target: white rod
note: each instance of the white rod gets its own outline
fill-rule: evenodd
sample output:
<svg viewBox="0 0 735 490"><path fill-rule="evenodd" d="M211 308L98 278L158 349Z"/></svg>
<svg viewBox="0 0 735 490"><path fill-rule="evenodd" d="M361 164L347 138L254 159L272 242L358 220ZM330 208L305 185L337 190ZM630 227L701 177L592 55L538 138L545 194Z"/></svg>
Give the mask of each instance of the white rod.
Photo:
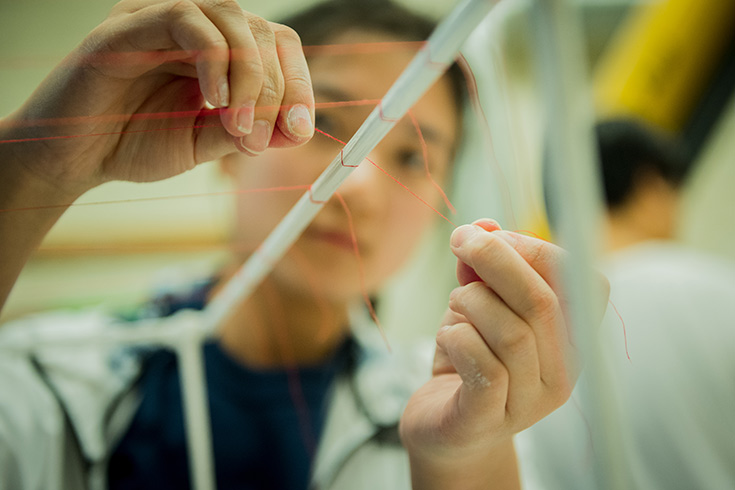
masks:
<svg viewBox="0 0 735 490"><path fill-rule="evenodd" d="M188 325L186 331L180 338L180 342L177 349L182 398L192 487L197 490L216 490L215 480L213 450L211 436L211 425L209 411L209 401L207 393L201 329Z"/></svg>
<svg viewBox="0 0 735 490"><path fill-rule="evenodd" d="M602 205L599 171L595 165L596 154L592 128L594 117L585 63L584 46L580 19L567 0L536 0L534 6L535 51L545 115L545 145L549 154L552 212L560 244L570 252L570 260L562 273L575 340L581 354L589 389L583 393L581 402L589 419L595 451L594 470L598 488L617 489L628 488L624 478L623 449L619 434L612 384L605 369L598 336L600 318L601 286L592 271L599 248L598 240Z"/></svg>
<svg viewBox="0 0 735 490"><path fill-rule="evenodd" d="M464 41L484 18L496 0L465 0L444 19L378 105L343 149L241 268L206 307L207 327L211 333L227 317L232 309L249 296L298 238L311 221L344 180L367 157L370 152L442 74L453 61Z"/></svg>

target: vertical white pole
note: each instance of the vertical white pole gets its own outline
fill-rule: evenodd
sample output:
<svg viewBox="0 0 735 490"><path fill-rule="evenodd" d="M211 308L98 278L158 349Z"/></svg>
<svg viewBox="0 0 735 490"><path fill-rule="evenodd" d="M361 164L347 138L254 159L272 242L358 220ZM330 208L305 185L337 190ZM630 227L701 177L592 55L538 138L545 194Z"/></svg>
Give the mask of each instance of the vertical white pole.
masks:
<svg viewBox="0 0 735 490"><path fill-rule="evenodd" d="M580 400L590 423L595 452L594 472L599 488L619 490L627 488L623 448L618 428L619 420L615 408L613 386L604 366L597 334L601 315L595 306L600 304L601 286L591 271L599 248L598 239L602 205L601 190L593 132L594 114L586 70L584 44L578 12L570 6L568 0L534 0L533 9L535 54L545 115L545 147L547 151L550 174L552 211L559 244L570 252L571 260L563 273L565 291L569 298L571 319L576 342L581 352L586 377L590 381Z"/></svg>
<svg viewBox="0 0 735 490"><path fill-rule="evenodd" d="M179 338L177 349L182 398L185 422L192 489L198 490L216 490L213 460L213 450L211 438L211 429L203 353L203 342L204 338L201 334L201 329L194 325L186 325Z"/></svg>

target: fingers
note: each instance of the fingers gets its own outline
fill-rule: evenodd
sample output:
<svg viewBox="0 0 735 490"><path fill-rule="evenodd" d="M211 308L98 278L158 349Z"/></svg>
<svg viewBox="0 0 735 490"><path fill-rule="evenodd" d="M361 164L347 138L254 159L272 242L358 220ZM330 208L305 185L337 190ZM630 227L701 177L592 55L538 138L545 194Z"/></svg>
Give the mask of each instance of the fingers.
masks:
<svg viewBox="0 0 735 490"><path fill-rule="evenodd" d="M469 427L475 426L482 427L497 424L485 419L493 414L502 421L505 416L506 397L508 392L508 369L493 355L488 351L487 346L474 326L468 323L459 323L443 327L437 335L437 357L446 359L463 381L458 397L460 423Z"/></svg>
<svg viewBox="0 0 735 490"><path fill-rule="evenodd" d="M539 393L541 374L535 336L531 327L510 310L497 295L482 282L474 282L466 286L455 289L450 296L449 308L463 317L475 328L489 349L486 355L496 357L506 368L511 375L509 380L510 386L506 409L512 414L525 409L533 404Z"/></svg>
<svg viewBox="0 0 735 490"><path fill-rule="evenodd" d="M575 363L574 349L569 340L566 323L557 293L534 267L538 267L552 283L564 254L558 247L543 241L525 246L526 237L502 231L489 232L477 225L460 226L452 235L452 249L458 259L469 266L483 282L474 282L464 286L454 293L451 307L464 316L474 325L493 353L509 370L512 391L509 395L509 410L521 407L539 394L539 390L546 390L554 403L561 403L568 395L571 385L565 362Z"/></svg>
<svg viewBox="0 0 735 490"><path fill-rule="evenodd" d="M514 245L519 239L526 237L501 231L489 233L477 225L465 225L457 228L452 235L452 251L459 259L473 269L478 276L520 317L528 323L542 322L560 315L561 311L556 293L544 279L530 264L530 261L537 265L543 262L548 270L557 269L562 254L561 249L550 244L545 248L536 250L540 257L525 257L515 250Z"/></svg>
<svg viewBox="0 0 735 490"><path fill-rule="evenodd" d="M278 24L270 23L276 37L278 56L285 84L282 106L271 142L271 147L286 147L304 143L314 135L314 97L308 68L299 37L292 29Z"/></svg>
<svg viewBox="0 0 735 490"><path fill-rule="evenodd" d="M131 0L116 6L107 27L117 34L109 48L116 53L146 52L150 57L146 67L138 63L135 68L141 73L130 71L124 76L133 78L152 68L152 59L159 64L174 61L194 62L203 97L213 106L224 109L220 112L222 124L228 133L236 138L235 147L252 155L262 153L270 144L274 134L273 146L294 146L308 141L313 134L314 102L309 73L298 36L290 28L269 22L246 12L233 0L186 0L155 3ZM181 73L181 69L171 64L172 73Z"/></svg>
<svg viewBox="0 0 735 490"><path fill-rule="evenodd" d="M221 1L218 2L201 2L200 8L210 21L223 35L228 47L227 56L228 70L223 81L227 86L228 95L227 102L215 106L229 109L221 111L221 121L230 134L240 137L251 133L253 129L255 106L267 77L275 77L278 82L281 73L266 69L268 56L272 56L273 38L263 34L256 39L254 32L258 23L265 23L262 19L247 13L235 2Z"/></svg>
<svg viewBox="0 0 735 490"><path fill-rule="evenodd" d="M165 2L141 7L129 13L121 10L112 11L119 13L97 30L110 52L108 57L98 59L104 73L123 78L131 79L140 76L160 64L189 58L193 55L202 95L214 107L225 107L229 102L229 87L227 80L229 65L229 45L224 35L195 4L188 2Z"/></svg>
<svg viewBox="0 0 735 490"><path fill-rule="evenodd" d="M456 273L460 286L463 286L475 281L481 281L481 279L470 266L469 266L460 260L457 263L457 269ZM473 224L477 225L490 232L501 229L499 225L496 221L488 219L482 219L474 222Z"/></svg>

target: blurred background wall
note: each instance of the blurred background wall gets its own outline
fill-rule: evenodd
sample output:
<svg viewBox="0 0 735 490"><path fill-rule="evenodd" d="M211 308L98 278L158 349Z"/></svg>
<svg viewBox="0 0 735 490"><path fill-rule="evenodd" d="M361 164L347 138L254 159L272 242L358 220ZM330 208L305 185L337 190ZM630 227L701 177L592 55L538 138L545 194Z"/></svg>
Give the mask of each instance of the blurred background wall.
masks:
<svg viewBox="0 0 735 490"><path fill-rule="evenodd" d="M75 307L100 303L120 309L143 300L159 285L204 275L224 254L231 205L227 196L211 194L228 190L215 165L207 164L172 180L153 184L110 183L88 193L78 202L105 205L76 205L62 218L21 276L3 314L7 318L34 311L58 307ZM488 127L484 128L469 114L467 123L474 124L474 144L462 158L480 163L484 178L461 178L455 204L462 209L457 221L465 221L482 216L499 217L506 227L545 233L539 169L541 156L538 100L529 47L528 1L505 0L468 45L467 56L475 71ZM105 17L114 2L107 0L0 0L0 117L14 110L62 57ZM726 90L717 103L722 107L701 139L697 168L688 186L681 240L735 260L735 168L735 98ZM662 2L634 2L627 0L577 0L586 27L588 60L593 71L632 11ZM242 7L272 20L309 3L304 0L280 0L276 2L241 0ZM454 6L455 0L405 0L408 4L437 18ZM722 64L715 59L713 70ZM705 84L700 93L710 91Z"/></svg>

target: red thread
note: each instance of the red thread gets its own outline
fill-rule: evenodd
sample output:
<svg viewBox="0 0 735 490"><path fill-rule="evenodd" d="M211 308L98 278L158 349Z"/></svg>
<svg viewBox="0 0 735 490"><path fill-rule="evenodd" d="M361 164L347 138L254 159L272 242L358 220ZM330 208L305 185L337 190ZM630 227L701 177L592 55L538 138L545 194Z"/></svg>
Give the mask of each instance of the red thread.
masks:
<svg viewBox="0 0 735 490"><path fill-rule="evenodd" d="M623 328L623 332L625 345L625 349L628 360L632 363L628 348L627 336L626 327L625 323L622 317L618 311L616 307L610 299L609 303L613 308L616 314L620 320Z"/></svg>
<svg viewBox="0 0 735 490"><path fill-rule="evenodd" d="M515 230L515 233L524 234L529 235L540 240L548 242L549 241L545 239L539 235L529 230Z"/></svg>
<svg viewBox="0 0 735 490"><path fill-rule="evenodd" d="M511 220L510 227L515 228L517 224L507 179L503 171L498 162L493 141L492 134L489 127L486 116L481 104L476 80L472 71L465 57L460 52L456 61L464 75L472 107L478 123L483 130L487 139L492 156L491 161L492 167L498 178L503 185L499 186L505 203L505 208L509 210L511 215Z"/></svg>
<svg viewBox="0 0 735 490"><path fill-rule="evenodd" d="M299 247L298 241L290 250L291 256L297 266L302 272L312 292L315 301L323 319L321 325L317 330L317 338L322 341L326 341L326 337L329 333L328 325L333 325L336 321L334 312L329 306L323 291L320 287L318 282L314 278L319 275L319 271L314 269L312 265Z"/></svg>
<svg viewBox="0 0 735 490"><path fill-rule="evenodd" d="M307 185L296 185L292 186L285 186L265 188L241 189L230 191L224 191L208 193L200 193L180 195L139 198L120 200L89 202L39 206L35 207L0 209L0 213L5 212L28 211L61 208L101 205L118 204L176 199L184 198L207 197L224 196L253 193L283 191L304 190L310 187Z"/></svg>
<svg viewBox="0 0 735 490"><path fill-rule="evenodd" d="M83 59L93 63L120 64L127 61L132 64L141 65L147 63L155 66L169 62L179 62L189 59L193 59L204 50L181 50L157 51L139 51L128 53L99 53L88 55ZM395 42L355 43L301 46L305 55L339 54L385 53L403 51L416 51L424 45L427 41L399 41ZM48 66L59 63L67 54L29 57L4 57L0 59L2 66L8 69L17 69ZM242 50L229 50L230 59L237 60ZM135 58L140 56L140 60ZM134 64L129 61L134 60Z"/></svg>
<svg viewBox="0 0 735 490"><path fill-rule="evenodd" d="M402 187L418 200L441 217L455 227L458 226L452 222L452 221L439 211L414 192L412 190L389 173L372 160L366 157L365 159L375 167L390 178L395 182ZM346 143L340 139L333 136L321 130L315 129L320 133L346 146Z"/></svg>
<svg viewBox="0 0 735 490"><path fill-rule="evenodd" d="M422 51L426 51L427 55L427 65L439 70L443 70L447 68L447 63L439 62L433 60L431 52L431 45L427 42L421 49Z"/></svg>
<svg viewBox="0 0 735 490"><path fill-rule="evenodd" d="M290 396L296 410L301 436L308 453L313 456L316 450L316 439L311 422L310 411L304 395L297 362L294 355L292 343L289 343L288 332L283 314L285 310L282 299L277 294L272 287L266 287L263 294L271 304L270 313L274 318L273 325L277 335L278 345L286 371Z"/></svg>
<svg viewBox="0 0 735 490"><path fill-rule="evenodd" d="M312 203L317 204L324 204L328 201L324 200L318 200L314 199L313 194L312 186L310 185L308 188L309 199Z"/></svg>
<svg viewBox="0 0 735 490"><path fill-rule="evenodd" d="M399 118L390 118L386 117L383 111L382 99L378 104L379 115L380 119L384 121L389 122L397 123L399 120Z"/></svg>
<svg viewBox="0 0 735 490"><path fill-rule="evenodd" d="M428 150L426 142L418 122L410 109L407 113L417 133L421 147L427 177L440 194L452 214L456 214L456 210L446 194L439 184L434 179L430 172L428 161Z"/></svg>
<svg viewBox="0 0 735 490"><path fill-rule="evenodd" d="M388 339L375 311L371 300L369 296L365 282L365 275L354 226L352 215L345 201L339 192L334 192L346 214L348 221L348 225L358 268L361 289L364 301L372 318L379 330L389 352L392 350Z"/></svg>
<svg viewBox="0 0 735 490"><path fill-rule="evenodd" d="M187 111L177 111L127 114L116 114L51 118L27 119L16 121L0 121L0 127L16 128L85 125L92 123L111 123L147 120L181 119L199 117L217 116L222 112L227 112L233 110L232 108L219 108L215 109L203 109ZM357 100L315 102L315 109L350 107L368 105L377 105L381 99L359 99ZM29 141L39 141L45 139L59 139L85 136L89 134L73 134L75 135L55 136L31 139L0 140L0 144L5 143L13 143ZM258 106L255 110L264 110L277 109L282 110L290 108L294 105L284 105L274 106ZM184 129L182 128L160 128L156 130ZM121 132L123 134L146 131L146 130L137 131ZM119 133L101 133L98 135L117 134ZM192 128L205 126L186 126Z"/></svg>
<svg viewBox="0 0 735 490"><path fill-rule="evenodd" d="M62 139L67 139L94 136L102 136L117 135L141 133L145 133L161 131L180 130L193 129L211 127L217 127L220 125L211 124L209 125L200 125L166 128L159 128L139 130L124 131L120 131L100 133L54 136L31 138L25 138L10 140L0 140L0 144L15 143L29 142Z"/></svg>

